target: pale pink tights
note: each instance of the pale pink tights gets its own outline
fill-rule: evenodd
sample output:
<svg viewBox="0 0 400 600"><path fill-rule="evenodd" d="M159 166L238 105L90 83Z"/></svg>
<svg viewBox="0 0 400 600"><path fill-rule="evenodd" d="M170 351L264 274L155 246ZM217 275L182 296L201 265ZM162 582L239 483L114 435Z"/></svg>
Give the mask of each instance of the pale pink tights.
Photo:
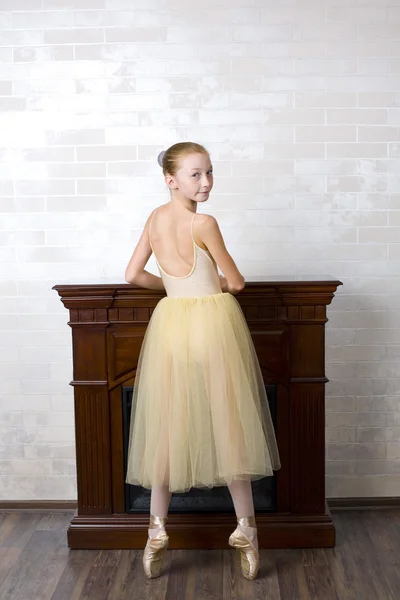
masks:
<svg viewBox="0 0 400 600"><path fill-rule="evenodd" d="M249 480L237 479L232 481L232 483L228 486L232 499L237 519L244 517L254 516L254 508L252 490L251 485ZM171 493L167 485L162 486L157 486L152 488L151 495L150 513L159 517L166 517L168 513L168 509L171 497Z"/></svg>

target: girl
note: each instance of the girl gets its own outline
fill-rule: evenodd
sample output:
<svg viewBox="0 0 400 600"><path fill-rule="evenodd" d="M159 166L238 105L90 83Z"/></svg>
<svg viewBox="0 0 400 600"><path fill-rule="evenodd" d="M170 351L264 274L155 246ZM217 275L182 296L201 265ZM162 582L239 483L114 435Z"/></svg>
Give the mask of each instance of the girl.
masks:
<svg viewBox="0 0 400 600"><path fill-rule="evenodd" d="M247 324L235 295L244 288L244 279L227 249L215 218L206 214L196 214L197 206L206 202L213 186L213 171L209 154L204 147L195 143L186 142L173 145L157 158L170 191L170 201L151 212L125 273L126 281L144 288L166 290L167 295L157 304L147 328L139 357L132 402L132 410L126 482L151 489L149 536L143 556L144 571L150 579L160 574L168 539L165 529L171 493L186 491L193 487L229 486L237 519L237 527L229 539L229 545L240 550L243 575L250 580L256 577L259 565L258 547L251 481L270 475L280 468L280 460L261 371ZM155 276L144 269L153 251L161 277ZM218 265L225 276L219 276Z"/></svg>

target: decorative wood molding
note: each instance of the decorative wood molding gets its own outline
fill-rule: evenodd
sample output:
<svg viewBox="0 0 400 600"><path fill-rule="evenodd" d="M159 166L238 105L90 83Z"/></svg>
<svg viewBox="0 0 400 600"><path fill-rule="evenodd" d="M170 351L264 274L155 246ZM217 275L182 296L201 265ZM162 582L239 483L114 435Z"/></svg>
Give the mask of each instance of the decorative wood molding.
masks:
<svg viewBox="0 0 400 600"><path fill-rule="evenodd" d="M0 503L0 510L19 510L23 511L36 510L40 510L53 511L60 510L64 511L69 510L76 510L77 506L77 500L2 500Z"/></svg>
<svg viewBox="0 0 400 600"><path fill-rule="evenodd" d="M329 505L332 511L345 510L385 509L396 508L400 508L400 497L352 497L348 498L332 498L328 500Z"/></svg>
<svg viewBox="0 0 400 600"><path fill-rule="evenodd" d="M330 509L335 512L341 510L363 510L400 508L400 497L355 497L353 498L328 498L327 502ZM77 500L4 500L0 502L0 509L5 511L12 510L28 511L31 510L54 511L60 510L64 511L69 510L76 510L78 505Z"/></svg>

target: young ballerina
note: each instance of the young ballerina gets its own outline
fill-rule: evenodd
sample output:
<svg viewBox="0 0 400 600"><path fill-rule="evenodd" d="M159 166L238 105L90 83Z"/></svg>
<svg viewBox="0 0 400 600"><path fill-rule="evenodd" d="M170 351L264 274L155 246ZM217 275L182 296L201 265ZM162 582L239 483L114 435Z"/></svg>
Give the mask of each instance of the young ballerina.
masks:
<svg viewBox="0 0 400 600"><path fill-rule="evenodd" d="M235 295L244 288L244 279L227 249L215 218L206 214L196 214L197 206L206 202L213 186L213 172L209 153L197 143L185 142L176 144L160 154L158 160L170 191L170 201L151 212L125 273L126 281L144 288L166 290L167 296L161 299L154 310L146 331L139 358L133 394L126 482L151 489L150 521L143 562L146 575L152 579L160 574L168 539L165 527L172 492L183 492L195 487L228 486L237 518L237 527L229 539L229 545L240 550L243 575L248 579L255 579L259 566L258 544L251 481L270 475L280 468L280 460L260 367L248 327ZM149 273L144 268L153 252L161 277ZM217 264L224 275L219 276Z"/></svg>

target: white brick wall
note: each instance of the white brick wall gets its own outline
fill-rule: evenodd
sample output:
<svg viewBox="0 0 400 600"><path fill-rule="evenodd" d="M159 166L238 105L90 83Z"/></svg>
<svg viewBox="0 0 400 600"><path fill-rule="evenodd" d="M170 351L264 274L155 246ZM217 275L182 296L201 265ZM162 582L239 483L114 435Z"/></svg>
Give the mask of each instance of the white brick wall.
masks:
<svg viewBox="0 0 400 600"><path fill-rule="evenodd" d="M207 0L200 3L188 0L0 0L0 288L1 368L0 391L0 493L2 499L69 499L76 498L70 344L68 314L51 288L55 283L122 282L124 269L149 211L168 197L156 158L158 151L175 142L190 139L206 144L211 153L216 173L214 193L206 209L218 217L228 245L244 274L331 274L344 282L328 311L327 338L327 497L400 495L400 9L399 0Z"/></svg>

